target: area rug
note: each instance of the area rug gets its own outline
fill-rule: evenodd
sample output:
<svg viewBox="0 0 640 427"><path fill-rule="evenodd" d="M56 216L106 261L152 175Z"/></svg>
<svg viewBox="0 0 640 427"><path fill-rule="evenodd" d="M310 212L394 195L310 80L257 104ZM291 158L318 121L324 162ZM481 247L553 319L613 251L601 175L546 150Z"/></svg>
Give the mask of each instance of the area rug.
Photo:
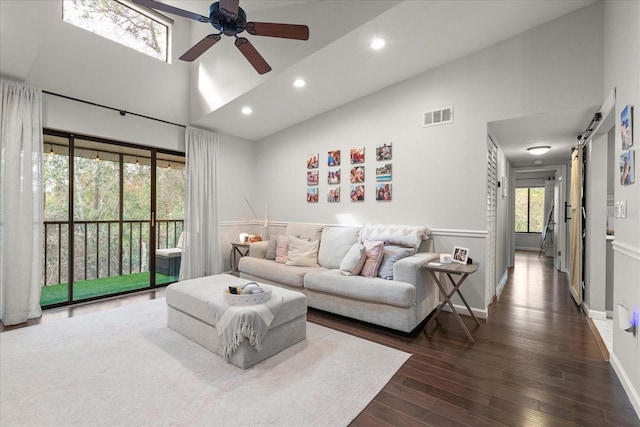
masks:
<svg viewBox="0 0 640 427"><path fill-rule="evenodd" d="M348 425L370 402L408 358L409 354L307 322L307 339L247 370L238 368L167 327L165 299L159 299L1 333L0 336L0 425L5 426L237 426L339 426Z"/></svg>

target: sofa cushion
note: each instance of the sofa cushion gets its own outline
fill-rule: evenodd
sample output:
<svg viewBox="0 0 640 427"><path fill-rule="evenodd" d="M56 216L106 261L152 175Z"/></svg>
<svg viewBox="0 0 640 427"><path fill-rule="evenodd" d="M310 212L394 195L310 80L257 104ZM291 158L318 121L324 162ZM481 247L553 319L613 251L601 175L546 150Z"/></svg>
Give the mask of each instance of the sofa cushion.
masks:
<svg viewBox="0 0 640 427"><path fill-rule="evenodd" d="M406 246L412 248L414 253L416 253L422 241L428 238L430 231L427 227L403 225L397 225L367 224L361 229L360 238L361 241L367 240L382 241L386 243Z"/></svg>
<svg viewBox="0 0 640 427"><path fill-rule="evenodd" d="M354 243L351 248L344 257L340 265L340 270L343 275L359 275L366 260L366 250L364 245L358 243Z"/></svg>
<svg viewBox="0 0 640 427"><path fill-rule="evenodd" d="M361 276L343 276L339 270L327 270L323 271L316 271L307 273L304 278L304 287L309 291L320 292L360 300L391 305L405 308L413 306L416 301L416 288L410 283L387 280L380 278L368 278Z"/></svg>
<svg viewBox="0 0 640 427"><path fill-rule="evenodd" d="M283 264L287 262L288 256L288 250L289 240L288 236L282 235L278 235L276 238L276 252L275 261Z"/></svg>
<svg viewBox="0 0 640 427"><path fill-rule="evenodd" d="M324 226L321 224L297 223L289 223L286 228L285 234L294 236L299 238L304 239L311 241L320 240L322 230Z"/></svg>
<svg viewBox="0 0 640 427"><path fill-rule="evenodd" d="M270 260L275 260L276 254L276 252L277 236L272 236L268 242L267 245L267 249L264 258Z"/></svg>
<svg viewBox="0 0 640 427"><path fill-rule="evenodd" d="M383 257L382 262L379 269L378 276L384 279L393 279L393 267L394 263L400 259L410 256L412 252L412 249L400 246L392 245L385 245L383 251Z"/></svg>
<svg viewBox="0 0 640 427"><path fill-rule="evenodd" d="M265 259L250 257L242 257L239 261L238 268L241 273L251 276L255 280L261 281L260 278L267 283L280 284L294 288L302 288L303 284L303 280L306 273L317 271L327 271L322 267L306 267L290 266Z"/></svg>
<svg viewBox="0 0 640 427"><path fill-rule="evenodd" d="M354 243L358 242L359 231L359 227L339 226L325 226L322 230L319 250L318 255L318 264L329 269L338 269L343 259Z"/></svg>
<svg viewBox="0 0 640 427"><path fill-rule="evenodd" d="M319 242L318 240L311 242L291 236L289 236L289 243L288 258L285 265L294 266L311 267L318 266L318 252Z"/></svg>
<svg viewBox="0 0 640 427"><path fill-rule="evenodd" d="M371 278L377 276L378 272L383 256L383 252L384 242L380 241L375 241L365 240L364 244L366 252L366 259L361 271L360 275Z"/></svg>

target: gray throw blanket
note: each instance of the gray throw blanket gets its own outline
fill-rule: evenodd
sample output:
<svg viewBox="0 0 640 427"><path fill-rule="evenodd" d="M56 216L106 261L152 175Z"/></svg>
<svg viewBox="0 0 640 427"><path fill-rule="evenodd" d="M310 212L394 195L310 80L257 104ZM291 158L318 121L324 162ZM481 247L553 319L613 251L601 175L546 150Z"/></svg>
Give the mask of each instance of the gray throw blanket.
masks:
<svg viewBox="0 0 640 427"><path fill-rule="evenodd" d="M208 305L212 309L218 335L223 337L224 351L224 356L225 360L229 359L232 353L236 351L245 338L249 340L249 344L255 347L256 351L261 351L262 347L262 340L268 331L272 322L278 313L282 305L282 295L272 295L271 299L264 304L260 304L243 306L231 306L226 303L222 295L220 297L209 301Z"/></svg>

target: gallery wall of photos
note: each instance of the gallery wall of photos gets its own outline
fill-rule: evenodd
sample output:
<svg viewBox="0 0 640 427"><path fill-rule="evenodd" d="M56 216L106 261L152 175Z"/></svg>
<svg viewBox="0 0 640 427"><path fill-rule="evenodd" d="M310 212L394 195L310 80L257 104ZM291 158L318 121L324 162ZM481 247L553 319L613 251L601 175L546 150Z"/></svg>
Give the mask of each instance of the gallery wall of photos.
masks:
<svg viewBox="0 0 640 427"><path fill-rule="evenodd" d="M355 147L344 153L339 149L331 150L325 153L313 153L307 156L306 162L307 166L307 203L318 203L321 199L331 203L339 203L342 197L352 202L361 202L368 198L373 198L377 201L387 202L392 200L392 142L377 145L369 163L375 170L375 182L365 183L365 162L366 158L365 147ZM348 159L342 159L344 155L348 155Z"/></svg>

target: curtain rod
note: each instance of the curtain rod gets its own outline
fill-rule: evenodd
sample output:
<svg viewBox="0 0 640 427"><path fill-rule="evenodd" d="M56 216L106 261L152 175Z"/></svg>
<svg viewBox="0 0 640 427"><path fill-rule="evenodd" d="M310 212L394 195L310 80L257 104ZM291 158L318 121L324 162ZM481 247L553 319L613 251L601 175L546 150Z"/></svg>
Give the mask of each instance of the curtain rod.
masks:
<svg viewBox="0 0 640 427"><path fill-rule="evenodd" d="M84 100L48 91L42 90L43 93L67 99L91 105L119 112L121 116L125 116L126 114L130 114L135 116L168 124L179 127L186 128L186 126L179 124L156 118L120 109L103 105L89 101Z"/></svg>

